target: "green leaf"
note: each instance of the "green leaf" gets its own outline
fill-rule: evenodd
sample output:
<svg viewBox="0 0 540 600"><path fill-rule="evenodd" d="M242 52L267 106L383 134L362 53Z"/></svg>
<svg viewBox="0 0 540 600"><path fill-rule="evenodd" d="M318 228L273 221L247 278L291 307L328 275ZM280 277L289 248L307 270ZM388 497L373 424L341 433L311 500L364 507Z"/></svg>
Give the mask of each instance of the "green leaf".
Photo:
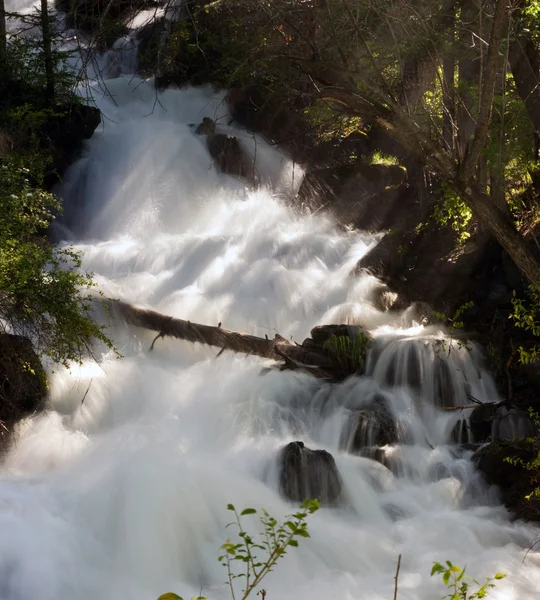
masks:
<svg viewBox="0 0 540 600"><path fill-rule="evenodd" d="M242 516L252 514L256 514L256 509L250 508L246 508L239 514Z"/></svg>
<svg viewBox="0 0 540 600"><path fill-rule="evenodd" d="M172 592L168 592L166 593L161 595L157 600L184 600L180 596Z"/></svg>
<svg viewBox="0 0 540 600"><path fill-rule="evenodd" d="M506 574L501 573L497 573L494 577L494 579L498 580L502 579L506 577Z"/></svg>
<svg viewBox="0 0 540 600"><path fill-rule="evenodd" d="M236 510L235 509L234 505L229 503L227 506L227 510L232 511Z"/></svg>
<svg viewBox="0 0 540 600"><path fill-rule="evenodd" d="M307 530L299 529L296 531L296 535L298 535L302 537L309 538L310 536L310 535Z"/></svg>

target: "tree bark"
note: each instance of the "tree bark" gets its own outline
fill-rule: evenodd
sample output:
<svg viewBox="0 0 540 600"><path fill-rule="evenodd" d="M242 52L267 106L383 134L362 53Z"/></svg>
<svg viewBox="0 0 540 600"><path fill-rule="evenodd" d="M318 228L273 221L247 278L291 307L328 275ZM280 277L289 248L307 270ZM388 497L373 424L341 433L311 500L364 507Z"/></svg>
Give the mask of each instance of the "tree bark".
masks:
<svg viewBox="0 0 540 600"><path fill-rule="evenodd" d="M263 338L224 329L219 326L212 326L194 323L162 314L155 311L134 307L124 302L112 301L107 304L113 317L117 317L129 324L158 332L156 340L160 337L169 336L195 343L200 343L239 353L250 354L279 361L289 362L289 366L293 363L295 368L304 368L320 377L323 369L332 369L332 365L328 356L315 348L308 348L294 344L277 334L273 339Z"/></svg>
<svg viewBox="0 0 540 600"><path fill-rule="evenodd" d="M538 161L540 144L540 57L535 44L530 33L521 29L510 43L509 52L509 61L516 88L524 104L533 127L534 142L532 156L533 160ZM531 170L531 175L535 189L540 193L540 169Z"/></svg>
<svg viewBox="0 0 540 600"><path fill-rule="evenodd" d="M456 64L454 56L450 55L443 58L443 73L442 92L443 96L442 100L443 106L443 141L445 149L449 154L453 155L455 151L456 116L455 111L455 68ZM447 41L453 46L454 42L454 30L447 34Z"/></svg>
<svg viewBox="0 0 540 600"><path fill-rule="evenodd" d="M540 59L533 40L529 32L520 31L516 38L511 40L509 50L509 61L516 88L526 108L527 112L537 134L540 133Z"/></svg>
<svg viewBox="0 0 540 600"><path fill-rule="evenodd" d="M507 212L503 211L495 204L490 196L479 190L466 186L461 182L456 182L456 186L466 204L471 208L475 217L484 224L500 245L505 249L516 265L531 284L540 286L540 258L535 250L529 246L514 226Z"/></svg>
<svg viewBox="0 0 540 600"><path fill-rule="evenodd" d="M481 153L487 141L493 106L493 101L498 72L502 57L500 50L507 13L506 0L497 0L493 18L487 57L483 69L482 88L481 86L478 114L474 136L470 150L467 154L461 168L463 181L471 181L479 164Z"/></svg>

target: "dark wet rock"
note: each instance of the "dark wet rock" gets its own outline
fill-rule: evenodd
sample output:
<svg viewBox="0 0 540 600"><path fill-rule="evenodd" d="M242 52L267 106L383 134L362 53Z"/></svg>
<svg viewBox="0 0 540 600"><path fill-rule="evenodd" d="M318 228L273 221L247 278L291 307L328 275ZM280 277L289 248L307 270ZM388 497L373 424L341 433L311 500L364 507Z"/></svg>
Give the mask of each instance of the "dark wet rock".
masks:
<svg viewBox="0 0 540 600"><path fill-rule="evenodd" d="M394 165L370 164L361 161L357 161L351 164L308 170L299 191L299 199L303 202L311 202L315 196L319 204L332 212L340 223L371 231L383 231L400 223L404 224L411 220L419 207L417 199L406 184L406 172L404 168Z"/></svg>
<svg viewBox="0 0 540 600"><path fill-rule="evenodd" d="M244 151L236 137L224 134L215 134L207 134L207 147L217 169L223 173L249 180L255 180L254 168Z"/></svg>
<svg viewBox="0 0 540 600"><path fill-rule="evenodd" d="M434 400L436 405L442 407L452 407L456 406L456 391L454 385L454 378L449 365L438 353L433 363L434 373L435 396Z"/></svg>
<svg viewBox="0 0 540 600"><path fill-rule="evenodd" d="M289 500L295 502L301 502L307 499L316 498L323 504L335 504L340 502L342 495L342 482L334 459L330 453L324 450L313 450L306 448L303 442L297 441L290 443L282 449L280 456L280 477L279 481L281 494Z"/></svg>
<svg viewBox="0 0 540 600"><path fill-rule="evenodd" d="M474 454L472 460L487 482L498 487L503 502L517 517L532 521L540 521L540 499L534 495L534 490L538 484L538 468L526 469L526 464L536 458L540 449L538 442L533 443L525 442L494 442L484 446Z"/></svg>
<svg viewBox="0 0 540 600"><path fill-rule="evenodd" d="M233 121L249 130L260 134L275 143L290 150L298 148L300 152L306 140L305 132L310 128L302 120L302 110L305 106L300 97L295 100L296 104L280 102L272 97L264 86L252 83L230 89L228 97L229 108Z"/></svg>
<svg viewBox="0 0 540 600"><path fill-rule="evenodd" d="M495 412L493 419L491 436L493 441L515 441L527 439L538 434L538 432L528 413L519 407L502 405L498 407Z"/></svg>
<svg viewBox="0 0 540 600"><path fill-rule="evenodd" d="M382 312L386 312L392 309L398 298L396 293L389 290L387 286L382 285L377 287L374 291L372 295L372 301L375 307Z"/></svg>
<svg viewBox="0 0 540 600"><path fill-rule="evenodd" d="M412 340L402 340L396 339L391 342L391 353L387 351L387 359L380 369L379 375L381 378L381 383L386 386L408 386L415 389L420 389L422 385L423 376L421 352L424 341ZM373 368L376 368L377 364L373 364Z"/></svg>
<svg viewBox="0 0 540 600"><path fill-rule="evenodd" d="M47 379L39 358L35 352L29 339L22 336L6 334L0 334L0 445L3 445L19 420L43 408L45 396L47 391Z"/></svg>
<svg viewBox="0 0 540 600"><path fill-rule="evenodd" d="M40 134L44 144L48 144L52 154L52 161L56 172L56 176L49 176L48 184L52 184L58 175L62 175L69 166L76 160L85 140L90 138L101 122L101 113L96 107L81 105L58 106L54 108L55 115L47 120Z"/></svg>
<svg viewBox="0 0 540 600"><path fill-rule="evenodd" d="M387 399L381 394L376 394L370 402L364 407L351 411L342 431L340 443L341 448L352 453L359 453L369 447L379 447L396 444L399 440L399 428L394 414Z"/></svg>
<svg viewBox="0 0 540 600"><path fill-rule="evenodd" d="M462 446L468 445L471 441L471 434L468 419L462 418L455 422L450 433L450 442Z"/></svg>
<svg viewBox="0 0 540 600"><path fill-rule="evenodd" d="M204 117L202 121L195 130L196 135L207 135L215 133L216 125L215 121L208 117Z"/></svg>
<svg viewBox="0 0 540 600"><path fill-rule="evenodd" d="M452 442L464 444L468 443L503 442L510 442L523 441L538 434L538 431L527 412L520 408L512 405L485 404L475 408L468 418L460 419L455 425L451 435Z"/></svg>
<svg viewBox="0 0 540 600"><path fill-rule="evenodd" d="M473 235L463 244L459 244L451 227L438 225L434 219L425 219L413 224L396 224L383 240L359 261L357 268L366 270L378 277L400 296L403 306L415 301L424 301L437 310L452 316L457 308L472 299L478 307L487 303L490 290L488 282L492 280L495 266L500 260L500 249L486 236L480 232ZM501 300L491 301L494 306ZM471 290L475 290L474 297L471 297Z"/></svg>

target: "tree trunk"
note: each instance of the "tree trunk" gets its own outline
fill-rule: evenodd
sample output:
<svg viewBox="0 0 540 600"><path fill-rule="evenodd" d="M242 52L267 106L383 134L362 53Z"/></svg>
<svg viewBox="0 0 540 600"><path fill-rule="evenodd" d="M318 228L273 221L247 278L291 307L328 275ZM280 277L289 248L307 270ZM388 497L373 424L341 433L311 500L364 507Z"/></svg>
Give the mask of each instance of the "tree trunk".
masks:
<svg viewBox="0 0 540 600"><path fill-rule="evenodd" d="M534 131L533 149L532 156L533 160L538 161L538 156L540 144L540 57L530 32L521 30L515 38L511 40L509 50L509 61L516 88L525 106ZM530 173L535 190L540 194L540 169L535 169Z"/></svg>
<svg viewBox="0 0 540 600"><path fill-rule="evenodd" d="M446 56L443 60L443 137L444 147L449 154L453 156L455 149L455 133L456 129L455 118L455 60L453 56ZM452 45L454 41L454 32L448 34L448 40Z"/></svg>
<svg viewBox="0 0 540 600"><path fill-rule="evenodd" d="M530 33L521 31L517 37L511 40L509 50L509 61L517 91L522 99L534 128L537 133L540 133L540 61L536 47Z"/></svg>
<svg viewBox="0 0 540 600"><path fill-rule="evenodd" d="M461 9L460 21L458 25L459 29L460 55L458 62L458 83L457 110L457 153L460 163L464 161L473 138L475 127L475 121L474 106L477 99L476 95L480 87L480 60L478 54L478 41L474 37L472 32L478 33L478 10L477 2L469 2Z"/></svg>
<svg viewBox="0 0 540 600"><path fill-rule="evenodd" d="M466 186L461 182L456 182L455 184L463 199L470 208L477 219L484 224L497 241L506 251L516 265L531 284L540 286L540 258L535 250L529 246L513 224L507 212L503 211L495 204L490 196L478 190Z"/></svg>
<svg viewBox="0 0 540 600"><path fill-rule="evenodd" d="M279 361L283 361L294 368L304 369L317 376L328 376L328 371L333 369L331 361L321 348L300 346L290 342L278 334L273 339L263 338L224 329L220 326L212 326L194 323L162 314L152 310L137 308L125 303L117 301L107 302L111 315L117 317L130 324L158 332L154 342L160 337L170 336L196 343L200 343L235 352L254 355Z"/></svg>
<svg viewBox="0 0 540 600"><path fill-rule="evenodd" d="M42 36L44 56L46 83L46 98L48 103L51 104L54 102L55 90L55 84L54 63L52 55L52 35L48 9L48 5L47 0L41 0L41 14Z"/></svg>

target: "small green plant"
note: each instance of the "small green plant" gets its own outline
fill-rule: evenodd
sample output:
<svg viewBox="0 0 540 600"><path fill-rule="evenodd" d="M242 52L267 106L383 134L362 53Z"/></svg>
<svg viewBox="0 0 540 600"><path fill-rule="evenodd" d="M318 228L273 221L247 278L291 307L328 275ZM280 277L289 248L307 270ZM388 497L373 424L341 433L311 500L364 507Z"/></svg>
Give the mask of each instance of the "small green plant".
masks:
<svg viewBox="0 0 540 600"><path fill-rule="evenodd" d="M512 456L508 456L504 458L504 462L508 463L516 467L520 467L529 472L531 485L534 485L529 494L524 495L525 500L529 500L540 497L540 488L537 484L540 478L540 437L536 435L527 439L526 442L530 444L532 450L537 453L532 459L527 461L520 457ZM540 413L536 412L531 406L528 410L529 416L537 431L540 430Z"/></svg>
<svg viewBox="0 0 540 600"><path fill-rule="evenodd" d="M60 209L58 199L40 187L40 167L30 169L14 155L0 161L0 333L4 330L31 337L38 352L66 366L73 361L80 361L83 355L90 351L92 342L97 339L112 349L112 342L106 335L104 329L92 320L92 296L90 292L95 286L92 276L81 270L81 255L70 247L56 248L46 238L44 233Z"/></svg>
<svg viewBox="0 0 540 600"><path fill-rule="evenodd" d="M257 540L245 530L241 517L258 514L255 508L246 508L239 513L233 504L228 504L227 509L234 513L234 520L226 527L236 527L239 540L235 541L227 539L221 547L223 553L217 558L227 571L227 580L232 600L245 600L256 590L266 576L271 572L278 561L286 554L289 547L298 547L298 538L305 538L310 537L307 527L306 518L320 508L320 503L315 499L307 499L301 505L297 512L286 517L285 521L281 524L264 509L259 516L259 520L263 527L263 531ZM169 592L160 596L157 600L183 600L179 595ZM238 591L234 580L244 578L243 590ZM207 600L203 597L199 596L191 600ZM264 600L266 590L259 590ZM261 558L259 553L265 553L265 557Z"/></svg>
<svg viewBox="0 0 540 600"><path fill-rule="evenodd" d="M447 560L444 565L436 562L432 565L431 576L440 574L443 582L449 592L443 599L458 600L479 600L487 597L489 590L495 587L494 580L500 580L504 578L506 574L498 573L492 578L486 578L485 584L480 583L466 574L466 569L458 566Z"/></svg>
<svg viewBox="0 0 540 600"><path fill-rule="evenodd" d="M455 232L460 243L464 242L471 236L468 230L472 217L472 213L470 209L458 195L452 187L447 185L443 185L443 197L441 203L435 205L433 215L436 221L442 225L450 225Z"/></svg>
<svg viewBox="0 0 540 600"><path fill-rule="evenodd" d="M451 339L455 339L457 330L463 330L464 327L463 316L466 312L468 310L474 306L474 301L469 301L460 306L450 318L443 313L436 311L432 311L432 317L435 319L440 321L449 327L449 336ZM465 343L458 341L458 347L462 348L463 347L468 350L471 348ZM447 351L450 351L451 347L450 345ZM443 348L446 346L443 342Z"/></svg>
<svg viewBox="0 0 540 600"><path fill-rule="evenodd" d="M528 287L527 299L518 298L514 289L513 293L512 302L513 312L508 316L514 322L514 326L529 332L536 338L540 337L540 321L539 317L540 307L540 288L532 285ZM540 346L537 344L529 344L527 347L522 345L518 347L519 361L523 364L527 364L535 361L540 353Z"/></svg>
<svg viewBox="0 0 540 600"><path fill-rule="evenodd" d="M370 160L370 164L374 164L388 166L399 166L399 161L397 157L377 151L371 155Z"/></svg>
<svg viewBox="0 0 540 600"><path fill-rule="evenodd" d="M359 372L364 368L367 350L370 343L370 339L367 334L361 332L356 334L354 338L347 336L340 336L332 335L323 345L324 350L328 352L338 368L344 374L353 374Z"/></svg>

